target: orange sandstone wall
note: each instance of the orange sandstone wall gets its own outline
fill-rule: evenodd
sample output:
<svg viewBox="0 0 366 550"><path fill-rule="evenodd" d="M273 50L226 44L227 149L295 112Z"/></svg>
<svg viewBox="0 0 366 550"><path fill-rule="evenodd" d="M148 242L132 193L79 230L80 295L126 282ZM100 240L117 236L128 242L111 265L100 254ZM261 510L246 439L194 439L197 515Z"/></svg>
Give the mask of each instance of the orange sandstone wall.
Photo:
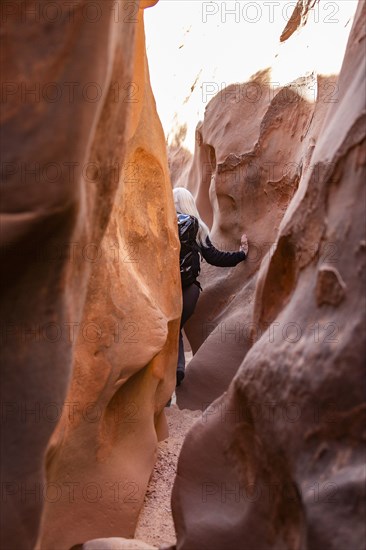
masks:
<svg viewBox="0 0 366 550"><path fill-rule="evenodd" d="M275 245L281 221L306 174L313 169L313 153L329 110L338 99L339 88L338 75L323 75L317 72L317 62L306 47L307 41L317 42L319 36L327 34L329 26L326 22L308 20L309 1L300 0L281 38L283 46L274 65L258 72L248 82L227 86L207 104L204 120L197 124L194 159L185 161L179 177L176 166L179 152L171 150L173 183L188 187L194 195L203 218L211 228L212 241L223 250L234 250L239 248L241 234L245 232L249 237L250 248L248 260L234 268L217 268L202 262L201 282L204 289L193 317L184 328L194 353L184 383L177 391L179 407L194 409L203 409L226 390L252 343L252 339L262 333L264 329L253 317L254 295L261 263ZM301 75L281 88L273 83L286 65L285 59L290 59L291 74ZM291 48L298 54L301 69L295 71ZM281 252L282 267L287 270L288 252L287 248ZM300 72L305 67L311 70ZM334 250L329 248L329 256Z"/></svg>
<svg viewBox="0 0 366 550"><path fill-rule="evenodd" d="M328 105L314 132L319 104L300 102L294 111L282 108L278 97L260 119L259 148L243 147L242 153L265 155L268 150L279 159L283 154L303 168L298 177L290 166L288 176L273 181L259 177L242 181L243 213L236 235L246 228L251 240L269 239L275 234L275 242L257 270L255 289L247 295L239 284L239 276L245 289L251 268L249 264L224 280L231 293L223 303L206 307L212 318L230 319L230 312L247 312L246 297L253 302L246 317L253 324L244 361L236 358L239 368L228 389L203 412L202 422L196 424L187 436L181 452L172 498L178 550L197 548L274 549L361 548L365 540L364 456L365 392L365 340L363 332L365 317L364 285L366 276L364 222L365 140L365 66L363 62L365 33L365 4L360 2L337 84L339 91L338 102ZM230 368L232 346L225 346L219 361L215 355L216 341L209 338L197 351L206 379L218 371ZM215 216L227 211L214 233L224 236L233 218L230 214L236 203L236 193L217 175ZM281 217L281 198L288 182L292 191L297 178L298 188ZM206 272L205 278L209 293L214 284L225 293L220 277L210 279ZM247 159L232 155L225 163L227 167ZM181 400L189 401L188 391L182 387ZM257 185L262 189L262 198L254 200ZM267 140L265 134L272 124L271 140ZM201 396L205 394L205 386L200 386ZM198 403L198 392L191 407ZM199 345L198 335L191 340ZM228 305L237 300L237 308ZM219 167L223 158L217 154ZM208 395L208 403L215 395Z"/></svg>
<svg viewBox="0 0 366 550"><path fill-rule="evenodd" d="M137 102L132 104L130 124L128 128L125 161L106 230L101 245L102 254L106 261L96 262L91 275L83 316L83 324L100 328L93 343L80 334L76 346L73 378L66 401L79 404L81 411L90 410L88 415L77 415L72 420L65 414L52 440L48 455L48 482L66 484L71 480L79 483L81 488L90 487L91 497L81 491L72 503L68 498L46 506L41 548L67 548L77 542L108 536L133 536L149 478L155 461L158 438L168 435L163 410L174 388L177 339L181 304L176 223L167 164L164 134L157 114L150 84L146 57L142 9L137 26L132 79Z"/></svg>
<svg viewBox="0 0 366 550"><path fill-rule="evenodd" d="M135 2L133 13L126 13L124 1L97 0L94 15L87 10L87 2L80 0L71 7L60 1L57 17L52 26L44 16L31 17L38 2L9 2L3 30L3 75L8 84L8 96L1 125L3 136L4 187L2 193L1 234L5 265L2 277L2 401L6 402L2 434L2 481L6 488L7 512L3 512L2 547L34 548L43 508L42 526L38 548L70 548L73 544L96 537L132 535L154 461L157 439L167 433L162 410L174 387L180 304L178 243L164 137L149 82L143 23L143 9L157 2ZM51 82L61 95L51 102L46 94L21 94L24 88L45 90Z"/></svg>
<svg viewBox="0 0 366 550"><path fill-rule="evenodd" d="M330 104L326 101L327 87L336 82L336 77L304 77L281 89L271 89L269 71L262 71L245 84L228 86L207 105L204 121L197 126L196 150L187 180L196 196L200 212L210 225L213 242L221 249L234 250L239 248L241 234L245 232L248 236L250 247L248 259L234 268L217 268L203 263L201 280L204 289L194 316L185 329L195 354L183 385L178 391L178 402L180 406L194 409L203 408L227 388L251 344L252 333L259 330L252 320L255 287L261 262L274 245L280 224L304 174L311 168L313 148ZM318 91L316 99L308 93L309 89ZM285 253L282 258L285 266L286 258Z"/></svg>

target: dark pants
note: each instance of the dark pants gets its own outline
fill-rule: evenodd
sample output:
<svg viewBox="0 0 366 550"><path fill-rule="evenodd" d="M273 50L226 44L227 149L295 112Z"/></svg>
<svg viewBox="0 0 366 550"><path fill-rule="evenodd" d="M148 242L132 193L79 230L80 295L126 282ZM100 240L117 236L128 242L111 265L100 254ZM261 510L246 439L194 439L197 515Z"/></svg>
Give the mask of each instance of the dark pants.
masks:
<svg viewBox="0 0 366 550"><path fill-rule="evenodd" d="M186 322L192 315L195 309L199 296L200 291L198 286L196 284L192 284L183 290L183 308L180 327L179 344L179 349L177 371L177 386L184 377L185 369L185 360L184 351L182 330Z"/></svg>

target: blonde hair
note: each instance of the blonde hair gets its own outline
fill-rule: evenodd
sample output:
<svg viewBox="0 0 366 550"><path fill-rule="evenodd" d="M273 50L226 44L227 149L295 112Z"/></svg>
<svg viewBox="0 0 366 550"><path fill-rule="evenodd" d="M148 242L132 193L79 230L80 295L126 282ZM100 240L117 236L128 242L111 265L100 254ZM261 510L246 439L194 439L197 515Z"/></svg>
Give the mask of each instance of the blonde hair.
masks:
<svg viewBox="0 0 366 550"><path fill-rule="evenodd" d="M199 225L199 229L197 235L197 239L198 244L206 245L206 238L209 237L209 230L207 226L201 218L196 205L195 200L192 194L185 188L181 187L173 188L173 194L176 211L183 214L187 214L193 216L198 219Z"/></svg>

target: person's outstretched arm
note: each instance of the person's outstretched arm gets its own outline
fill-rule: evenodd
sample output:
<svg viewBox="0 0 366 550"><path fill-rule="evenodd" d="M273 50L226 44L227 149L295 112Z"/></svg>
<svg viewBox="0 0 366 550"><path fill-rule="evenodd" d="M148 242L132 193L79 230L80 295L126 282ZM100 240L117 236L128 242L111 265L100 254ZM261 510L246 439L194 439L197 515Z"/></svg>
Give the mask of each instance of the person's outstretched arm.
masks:
<svg viewBox="0 0 366 550"><path fill-rule="evenodd" d="M206 239L206 244L201 246L200 249L203 257L209 264L220 267L231 267L235 266L242 261L246 259L246 253L242 250L235 252L224 252L217 249L213 245L208 236Z"/></svg>

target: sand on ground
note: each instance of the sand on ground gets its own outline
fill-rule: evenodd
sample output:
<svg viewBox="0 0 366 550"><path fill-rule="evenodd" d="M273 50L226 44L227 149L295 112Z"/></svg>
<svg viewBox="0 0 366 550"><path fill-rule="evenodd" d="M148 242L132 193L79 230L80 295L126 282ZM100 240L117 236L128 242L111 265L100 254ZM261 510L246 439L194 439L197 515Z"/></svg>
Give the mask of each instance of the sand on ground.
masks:
<svg viewBox="0 0 366 550"><path fill-rule="evenodd" d="M172 489L179 455L185 436L193 424L201 418L201 411L181 410L174 404L165 410L169 428L169 438L159 443L157 460L148 486L143 508L140 515L135 535L136 538L157 546L175 544L176 540L170 502Z"/></svg>

